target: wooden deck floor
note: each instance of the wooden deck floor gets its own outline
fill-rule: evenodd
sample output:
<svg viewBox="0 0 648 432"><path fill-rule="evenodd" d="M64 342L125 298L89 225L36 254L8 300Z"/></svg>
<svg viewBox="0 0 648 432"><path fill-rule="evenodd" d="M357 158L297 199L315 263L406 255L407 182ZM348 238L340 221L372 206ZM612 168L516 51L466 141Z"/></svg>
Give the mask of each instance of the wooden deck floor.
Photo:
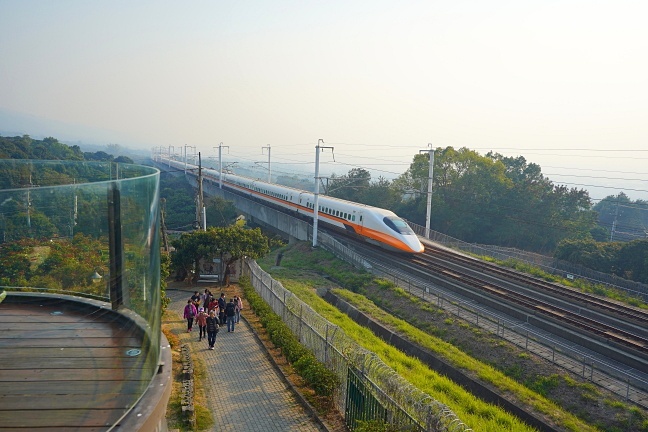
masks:
<svg viewBox="0 0 648 432"><path fill-rule="evenodd" d="M137 331L110 311L86 306L80 307L73 302L38 298L13 301L9 295L0 305L0 431L106 431L135 403L150 381L143 367L144 355L131 356L132 350L141 348L141 340Z"/></svg>

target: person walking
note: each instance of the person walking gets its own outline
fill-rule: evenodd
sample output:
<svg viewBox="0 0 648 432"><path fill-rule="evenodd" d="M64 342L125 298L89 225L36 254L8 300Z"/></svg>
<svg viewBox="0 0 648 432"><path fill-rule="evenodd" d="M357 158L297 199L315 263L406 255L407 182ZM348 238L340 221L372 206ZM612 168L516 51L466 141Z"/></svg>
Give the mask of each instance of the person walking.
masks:
<svg viewBox="0 0 648 432"><path fill-rule="evenodd" d="M236 316L235 322L238 323L239 323L240 319L240 314L243 307L241 298L239 296L235 296L234 298L236 307L236 311L235 318Z"/></svg>
<svg viewBox="0 0 648 432"><path fill-rule="evenodd" d="M193 295L192 294L191 299L194 303L194 304L198 304L199 303L201 298L199 292L197 291L195 291Z"/></svg>
<svg viewBox="0 0 648 432"><path fill-rule="evenodd" d="M208 315L203 307L200 307L196 319L196 321L199 327L199 341L201 341L203 337L207 338L206 323L206 322Z"/></svg>
<svg viewBox="0 0 648 432"><path fill-rule="evenodd" d="M234 332L235 321L236 315L236 306L233 297L226 305L225 309L225 313L228 332Z"/></svg>
<svg viewBox="0 0 648 432"><path fill-rule="evenodd" d="M217 311L216 312L216 316L218 317L220 311L219 310L219 303L217 299L212 296L210 298L209 304L207 309L208 311L209 312L213 310Z"/></svg>
<svg viewBox="0 0 648 432"><path fill-rule="evenodd" d="M225 313L226 301L225 294L221 293L220 297L218 299L219 311L219 315L220 325L225 324Z"/></svg>
<svg viewBox="0 0 648 432"><path fill-rule="evenodd" d="M187 331L190 332L192 331L193 321L197 314L197 310L192 300L188 299L186 307L185 305L184 311L183 318L187 319Z"/></svg>
<svg viewBox="0 0 648 432"><path fill-rule="evenodd" d="M203 306L206 312L208 312L209 309L208 308L209 302L212 296L210 291L207 289L205 289L203 294L201 294L201 300L203 304Z"/></svg>
<svg viewBox="0 0 648 432"><path fill-rule="evenodd" d="M218 319L216 315L215 310L211 310L208 317L206 319L206 327L208 343L208 350L214 350L216 336L219 330Z"/></svg>

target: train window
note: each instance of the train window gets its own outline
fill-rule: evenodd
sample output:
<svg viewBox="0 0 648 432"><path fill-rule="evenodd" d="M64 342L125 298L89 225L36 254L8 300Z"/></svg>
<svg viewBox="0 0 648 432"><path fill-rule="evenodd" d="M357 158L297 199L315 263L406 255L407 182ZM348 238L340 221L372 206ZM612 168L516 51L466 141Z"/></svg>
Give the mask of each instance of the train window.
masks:
<svg viewBox="0 0 648 432"><path fill-rule="evenodd" d="M409 226L405 221L397 217L386 217L382 220L388 227L397 232L403 234L414 234L413 230Z"/></svg>
<svg viewBox="0 0 648 432"><path fill-rule="evenodd" d="M355 215L352 215L351 220L354 221L355 221Z"/></svg>

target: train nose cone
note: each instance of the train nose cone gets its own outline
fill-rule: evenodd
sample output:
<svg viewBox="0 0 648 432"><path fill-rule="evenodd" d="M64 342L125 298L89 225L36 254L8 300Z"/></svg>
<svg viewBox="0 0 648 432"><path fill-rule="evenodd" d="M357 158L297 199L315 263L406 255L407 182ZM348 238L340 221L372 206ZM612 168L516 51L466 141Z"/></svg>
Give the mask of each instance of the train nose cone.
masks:
<svg viewBox="0 0 648 432"><path fill-rule="evenodd" d="M416 235L408 235L404 236L404 238L405 243L412 253L420 253L424 252L424 247Z"/></svg>

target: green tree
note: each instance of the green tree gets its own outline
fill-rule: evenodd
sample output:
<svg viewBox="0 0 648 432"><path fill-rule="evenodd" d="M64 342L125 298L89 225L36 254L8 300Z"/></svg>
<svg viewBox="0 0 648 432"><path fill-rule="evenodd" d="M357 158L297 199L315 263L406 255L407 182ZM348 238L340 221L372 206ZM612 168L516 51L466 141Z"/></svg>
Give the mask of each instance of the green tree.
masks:
<svg viewBox="0 0 648 432"><path fill-rule="evenodd" d="M233 202L229 201L217 196L213 196L205 199L206 214L206 218L208 226L223 227L227 226L233 223L238 215L238 212Z"/></svg>
<svg viewBox="0 0 648 432"><path fill-rule="evenodd" d="M167 308L171 300L171 298L166 295L167 284L167 280L170 274L171 258L168 252L162 251L160 254L160 289L161 307L163 312Z"/></svg>
<svg viewBox="0 0 648 432"><path fill-rule="evenodd" d="M177 177L167 174L160 175L160 197L166 199L165 210L165 222L168 229L173 230L178 230L190 228L196 219L196 211L195 194L194 190L183 177ZM208 215L208 221L211 220Z"/></svg>
<svg viewBox="0 0 648 432"><path fill-rule="evenodd" d="M259 228L251 229L236 225L225 227L210 227L205 231L196 231L184 234L172 243L176 250L172 257L172 267L176 272L189 277L193 282L197 282L201 260L211 261L214 257L220 257L225 266L223 268L244 256L256 259L262 257L269 252L269 239L263 234ZM223 260L227 257L227 261Z"/></svg>
<svg viewBox="0 0 648 432"><path fill-rule="evenodd" d="M587 192L554 184L543 176L538 165L530 164L522 157L513 158L491 153L484 156L466 148L456 150L451 147L435 149L431 219L431 228L467 241L511 246L540 251L552 251L561 240L567 238L591 238L591 233L595 226L596 215L591 211L591 204ZM427 198L429 154L415 155L409 169L392 183L392 187L410 196L395 207L396 214L420 224L424 224L427 211Z"/></svg>
<svg viewBox="0 0 648 432"><path fill-rule="evenodd" d="M360 168L354 168L345 175L340 177L333 175L329 181L328 194L331 196L342 199L355 202L363 202L363 196L370 186L371 175L367 170Z"/></svg>
<svg viewBox="0 0 648 432"><path fill-rule="evenodd" d="M624 193L622 192L617 195L611 195L606 197L596 204L592 209L598 213L598 223L608 230L608 239L613 236L612 240L627 241L648 237L648 201L642 200L633 201Z"/></svg>
<svg viewBox="0 0 648 432"><path fill-rule="evenodd" d="M624 243L618 251L618 256L616 264L616 271L617 275L642 283L648 283L648 240L638 240Z"/></svg>
<svg viewBox="0 0 648 432"><path fill-rule="evenodd" d="M84 156L85 160L92 161L103 161L110 162L114 159L113 155L107 153L103 151L98 151L96 152L84 152Z"/></svg>
<svg viewBox="0 0 648 432"><path fill-rule="evenodd" d="M559 243L554 253L554 257L559 259L583 266L606 273L615 273L618 260L618 255L621 245L620 243L609 243L597 242L592 239L566 239Z"/></svg>
<svg viewBox="0 0 648 432"><path fill-rule="evenodd" d="M87 288L93 288L91 277L96 268L105 268L107 264L101 254L102 242L79 234L70 240L64 239L39 241L30 239L23 239L3 245L0 254L0 285L31 286L46 288L76 290L86 292L93 292ZM98 295L106 295L100 287L96 287Z"/></svg>
<svg viewBox="0 0 648 432"><path fill-rule="evenodd" d="M25 286L27 281L31 276L31 270L30 253L36 243L30 239L24 239L4 245L0 251L0 286Z"/></svg>
<svg viewBox="0 0 648 432"><path fill-rule="evenodd" d="M114 159L114 162L118 163L122 163L133 164L134 162L130 157L124 156L119 156Z"/></svg>
<svg viewBox="0 0 648 432"><path fill-rule="evenodd" d="M371 182L368 188L363 191L362 202L365 204L381 208L392 209L396 208L401 201L401 194L397 189L393 188L391 182L382 176L376 180Z"/></svg>

